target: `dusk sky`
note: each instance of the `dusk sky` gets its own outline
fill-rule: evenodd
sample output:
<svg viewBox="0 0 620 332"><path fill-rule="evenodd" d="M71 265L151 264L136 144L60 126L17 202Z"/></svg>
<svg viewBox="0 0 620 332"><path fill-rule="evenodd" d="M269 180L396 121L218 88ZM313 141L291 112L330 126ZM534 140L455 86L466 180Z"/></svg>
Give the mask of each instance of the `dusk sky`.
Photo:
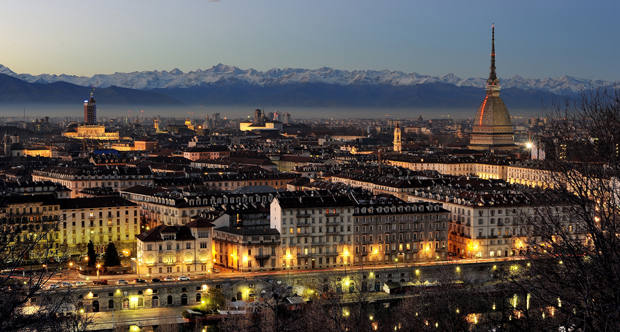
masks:
<svg viewBox="0 0 620 332"><path fill-rule="evenodd" d="M18 73L90 75L103 73L180 69L185 72L200 69L207 69L219 63L264 71L273 68L291 67L313 69L325 66L347 70L396 70L441 76L452 72L462 78L488 76L491 24L495 23L498 74L502 79L518 75L528 78L558 77L564 75L612 81L620 79L620 44L618 40L620 1L485 1L380 1L358 0L354 1L236 0L149 1L143 0L104 1L42 0L3 1L0 13L0 63Z"/></svg>

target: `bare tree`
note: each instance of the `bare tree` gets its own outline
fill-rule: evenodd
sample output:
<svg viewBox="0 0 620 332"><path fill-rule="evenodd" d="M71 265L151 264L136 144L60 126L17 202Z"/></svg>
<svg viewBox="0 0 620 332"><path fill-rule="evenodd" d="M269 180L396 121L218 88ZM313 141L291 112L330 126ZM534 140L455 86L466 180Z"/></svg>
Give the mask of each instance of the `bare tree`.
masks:
<svg viewBox="0 0 620 332"><path fill-rule="evenodd" d="M64 254L55 241L59 223L58 212L36 213L37 206L33 197L15 196L5 196L0 201L1 214L0 221L0 290L0 331L26 330L55 331L81 331L86 329L90 322L90 316L84 314L74 307L75 301L69 289L48 289L45 285L56 272L59 267L56 261L63 258ZM70 305L73 309L67 310Z"/></svg>
<svg viewBox="0 0 620 332"><path fill-rule="evenodd" d="M536 197L537 201L530 214L521 216L520 223L529 230L528 253L531 262L517 273L508 274L506 279L521 288L523 294L536 304L541 321L544 313L547 319L550 313L561 316L561 321L544 320L553 327L584 331L620 331L620 225L619 220L620 194L620 91L615 89L585 92L578 101L569 101L560 105L555 105L549 110L550 130L540 141L544 144L546 158L542 164L549 172L549 186L555 189Z"/></svg>

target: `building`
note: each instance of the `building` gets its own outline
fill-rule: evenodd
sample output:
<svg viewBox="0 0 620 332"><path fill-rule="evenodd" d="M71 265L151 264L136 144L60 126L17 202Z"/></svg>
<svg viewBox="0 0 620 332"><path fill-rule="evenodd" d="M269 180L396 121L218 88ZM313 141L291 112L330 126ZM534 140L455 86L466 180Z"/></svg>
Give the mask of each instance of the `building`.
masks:
<svg viewBox="0 0 620 332"><path fill-rule="evenodd" d="M327 195L316 192L303 191L294 193L288 197L276 197L271 204L271 228L275 228L280 232L282 241L280 268L285 269L304 269L327 268L350 266L353 262L353 218L356 201L349 195Z"/></svg>
<svg viewBox="0 0 620 332"><path fill-rule="evenodd" d="M154 184L153 180L154 176L151 170L146 168L120 167L122 166L110 167L105 166L99 167L70 167L52 166L31 172L33 181L49 181L61 184L65 186L71 190L71 198L77 198L82 190L86 188L103 187L111 187L117 192L121 189L137 185L150 186Z"/></svg>
<svg viewBox="0 0 620 332"><path fill-rule="evenodd" d="M196 218L186 225L178 226L160 225L137 236L137 252L134 267L137 273L152 277L188 275L205 275L212 272L213 266L212 244L213 226L210 219L202 218Z"/></svg>
<svg viewBox="0 0 620 332"><path fill-rule="evenodd" d="M104 125L88 124L83 124L85 125L80 125L73 129L63 132L63 136L65 137L77 139L102 140L119 140L119 132L106 132L106 129Z"/></svg>
<svg viewBox="0 0 620 332"><path fill-rule="evenodd" d="M249 229L238 227L221 227L214 229L213 242L213 251L215 264L245 272L267 270L273 270L281 268L279 264L281 251L280 247L281 243L279 230L273 228Z"/></svg>
<svg viewBox="0 0 620 332"><path fill-rule="evenodd" d="M398 122L396 125L394 131L394 137L393 148L394 152L401 153L402 151L402 141L401 130Z"/></svg>
<svg viewBox="0 0 620 332"><path fill-rule="evenodd" d="M134 151L153 151L159 148L159 143L157 140L148 138L149 137L145 137L134 140Z"/></svg>
<svg viewBox="0 0 620 332"><path fill-rule="evenodd" d="M230 152L227 146L222 146L212 145L214 146L202 147L189 147L183 152L183 156L187 159L192 161L203 160L209 160L218 159L230 156Z"/></svg>
<svg viewBox="0 0 620 332"><path fill-rule="evenodd" d="M96 103L94 97L92 92L89 99L84 101L84 124L89 125L93 125L97 122L96 115Z"/></svg>
<svg viewBox="0 0 620 332"><path fill-rule="evenodd" d="M136 204L121 197L111 197L63 199L58 201L61 211L61 218L58 227L58 233L57 241L67 248L70 255L81 255L86 253L88 241L93 241L97 253L104 253L110 241L114 243L118 251L128 256L135 252L135 236L139 234L140 224L139 215L140 207Z"/></svg>
<svg viewBox="0 0 620 332"><path fill-rule="evenodd" d="M511 150L519 148L514 142L514 136L511 119L507 108L500 97L500 90L499 81L496 74L495 59L494 34L494 26L492 36L491 70L486 89L486 96L477 111L474 121L469 148L480 150Z"/></svg>
<svg viewBox="0 0 620 332"><path fill-rule="evenodd" d="M15 235L14 240L5 249L21 244L32 245L26 257L11 257L11 254L16 252L23 253L22 249L14 251L8 250L3 253L3 259L7 261L11 260L16 261L23 259L26 261L44 259L48 257L53 257L58 258L63 256L64 248L61 247L61 243L58 239L59 230L58 225L60 213L60 202L52 195L49 194L45 195L24 195L6 196L0 203L0 228L5 235L11 234Z"/></svg>
<svg viewBox="0 0 620 332"><path fill-rule="evenodd" d="M354 228L355 237L354 241L355 249L354 253L356 265L375 264L394 264L436 260L446 260L448 251L448 231L450 211L442 208L441 204L431 203L407 203L398 199L389 199L368 201L355 207L354 212L355 230Z"/></svg>
<svg viewBox="0 0 620 332"><path fill-rule="evenodd" d="M140 205L144 222L154 227L160 224L164 224L172 226L189 224L191 218L203 212L208 213L219 212L222 220L215 219L211 221L217 226L236 226L240 219L243 226L263 226L266 224L258 221L266 216L258 217L254 214L264 214L258 205L267 207L273 199L273 193L247 194L234 194L230 193L210 194L200 194L185 192L181 193L169 192L165 189L145 186L135 186L121 191L121 196L126 198ZM223 213L227 211L241 211L237 206L249 206L243 210L250 214L245 216L245 212ZM247 219L258 219L254 222L244 221ZM248 208L255 205L256 211Z"/></svg>

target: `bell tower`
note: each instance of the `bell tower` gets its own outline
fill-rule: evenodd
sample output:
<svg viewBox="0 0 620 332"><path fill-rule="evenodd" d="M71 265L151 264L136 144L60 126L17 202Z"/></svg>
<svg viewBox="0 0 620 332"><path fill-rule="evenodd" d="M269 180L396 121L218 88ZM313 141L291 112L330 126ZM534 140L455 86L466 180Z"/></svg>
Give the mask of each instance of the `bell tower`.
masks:
<svg viewBox="0 0 620 332"><path fill-rule="evenodd" d="M393 148L394 152L401 153L402 151L402 143L401 130L398 122L397 121L394 131L394 137Z"/></svg>

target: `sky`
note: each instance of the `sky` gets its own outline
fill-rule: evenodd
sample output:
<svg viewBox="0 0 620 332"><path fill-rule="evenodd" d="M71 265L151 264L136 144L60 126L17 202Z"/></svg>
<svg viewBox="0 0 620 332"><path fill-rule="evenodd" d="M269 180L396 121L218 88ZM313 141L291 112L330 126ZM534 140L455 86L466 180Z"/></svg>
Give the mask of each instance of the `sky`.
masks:
<svg viewBox="0 0 620 332"><path fill-rule="evenodd" d="M513 1L491 0L437 0L429 1L407 0L319 0L309 1L287 0L79 0L11 0L0 3L0 63L17 73L42 74L67 74L83 76L121 72L180 69L184 72L209 68L220 63L246 69L297 68L316 69L324 66L345 70L395 70L437 76L453 73L462 78L488 76L492 23L496 28L497 73L500 78L519 76L530 78L569 76L616 81L620 79L620 45L618 41L620 1L526 0Z"/></svg>

